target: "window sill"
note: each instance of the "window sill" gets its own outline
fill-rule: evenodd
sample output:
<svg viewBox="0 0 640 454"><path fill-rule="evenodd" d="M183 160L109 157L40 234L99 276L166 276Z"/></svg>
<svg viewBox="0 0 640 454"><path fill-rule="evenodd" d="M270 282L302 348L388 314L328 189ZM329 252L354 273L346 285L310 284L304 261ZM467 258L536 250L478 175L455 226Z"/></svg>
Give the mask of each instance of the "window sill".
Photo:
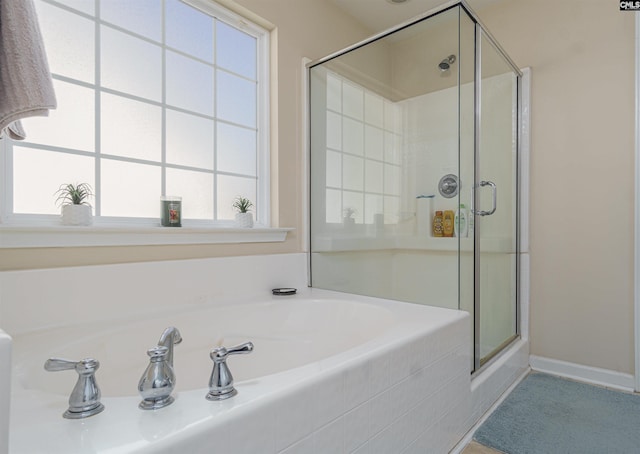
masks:
<svg viewBox="0 0 640 454"><path fill-rule="evenodd" d="M60 226L6 226L0 226L0 248L72 247L107 246L134 246L196 244L221 244L246 243L283 242L287 234L293 228L224 228L186 227L177 228L155 227L96 226L84 227Z"/></svg>

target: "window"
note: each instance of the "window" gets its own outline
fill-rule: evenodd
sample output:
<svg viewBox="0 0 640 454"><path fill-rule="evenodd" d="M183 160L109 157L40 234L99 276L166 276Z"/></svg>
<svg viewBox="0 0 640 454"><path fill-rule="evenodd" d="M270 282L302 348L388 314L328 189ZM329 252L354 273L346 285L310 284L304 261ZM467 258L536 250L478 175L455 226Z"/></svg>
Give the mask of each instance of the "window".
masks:
<svg viewBox="0 0 640 454"><path fill-rule="evenodd" d="M268 73L268 32L209 1L195 0L94 1L88 0L36 0L36 6L59 105L49 116L23 120L27 135L26 141L2 140L5 171L3 215L9 222L56 220L59 211L53 194L62 183L90 183L96 195L92 201L96 223L125 222L143 225L159 224L161 195L182 196L182 220L187 226L230 225L234 215L232 204L237 195L249 198L254 204L258 224L269 226Z"/></svg>

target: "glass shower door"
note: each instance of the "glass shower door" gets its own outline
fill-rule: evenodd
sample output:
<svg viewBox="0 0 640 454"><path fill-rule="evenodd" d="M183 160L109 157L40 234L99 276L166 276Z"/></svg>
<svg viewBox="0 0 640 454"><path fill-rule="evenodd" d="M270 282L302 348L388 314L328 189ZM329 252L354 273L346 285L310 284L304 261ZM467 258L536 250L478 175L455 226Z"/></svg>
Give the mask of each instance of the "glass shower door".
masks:
<svg viewBox="0 0 640 454"><path fill-rule="evenodd" d="M519 72L463 5L454 6L309 65L310 167L310 283L313 287L467 311L471 314L474 343L471 370L476 370L517 336L517 142ZM433 221L436 213L459 212L458 219L475 212L465 224L461 221L453 238L433 230ZM441 182L456 179L455 191L448 192Z"/></svg>
<svg viewBox="0 0 640 454"><path fill-rule="evenodd" d="M476 369L483 364L517 336L517 215L518 83L518 77L510 64L478 26L479 57L477 102L478 112L476 131L476 176L474 196L474 218L476 253L475 279L476 291L476 327L475 331Z"/></svg>

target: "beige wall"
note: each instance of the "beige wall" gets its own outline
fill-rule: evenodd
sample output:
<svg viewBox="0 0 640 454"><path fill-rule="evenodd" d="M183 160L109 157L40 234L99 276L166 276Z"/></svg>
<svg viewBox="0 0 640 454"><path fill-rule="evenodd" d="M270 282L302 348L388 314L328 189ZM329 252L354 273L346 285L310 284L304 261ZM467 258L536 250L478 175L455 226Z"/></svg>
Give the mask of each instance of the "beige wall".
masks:
<svg viewBox="0 0 640 454"><path fill-rule="evenodd" d="M273 33L277 79L274 89L275 105L272 169L274 181L272 187L274 206L272 217L274 225L284 227L295 227L295 231L289 233L284 243L262 244L119 247L9 249L0 249L0 270L43 268L51 267L211 257L296 252L302 251L303 201L302 101L301 72L302 57L317 59L350 45L367 37L371 33L335 7L331 2L314 0L238 0L236 3L254 12L276 27Z"/></svg>
<svg viewBox="0 0 640 454"><path fill-rule="evenodd" d="M532 68L531 202L531 354L629 373L634 373L633 350L634 95L634 14L619 11L617 2L597 0L508 0L477 12L487 27L519 66Z"/></svg>

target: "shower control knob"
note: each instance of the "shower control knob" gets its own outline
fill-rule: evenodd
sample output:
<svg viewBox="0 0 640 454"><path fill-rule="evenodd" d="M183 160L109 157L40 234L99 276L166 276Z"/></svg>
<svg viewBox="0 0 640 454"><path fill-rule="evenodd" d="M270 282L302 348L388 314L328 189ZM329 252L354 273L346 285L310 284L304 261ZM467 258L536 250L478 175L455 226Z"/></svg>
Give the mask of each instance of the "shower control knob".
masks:
<svg viewBox="0 0 640 454"><path fill-rule="evenodd" d="M459 180L457 176L453 174L449 174L442 177L439 182L438 187L440 195L446 198L450 198L454 197L458 194L459 188Z"/></svg>

